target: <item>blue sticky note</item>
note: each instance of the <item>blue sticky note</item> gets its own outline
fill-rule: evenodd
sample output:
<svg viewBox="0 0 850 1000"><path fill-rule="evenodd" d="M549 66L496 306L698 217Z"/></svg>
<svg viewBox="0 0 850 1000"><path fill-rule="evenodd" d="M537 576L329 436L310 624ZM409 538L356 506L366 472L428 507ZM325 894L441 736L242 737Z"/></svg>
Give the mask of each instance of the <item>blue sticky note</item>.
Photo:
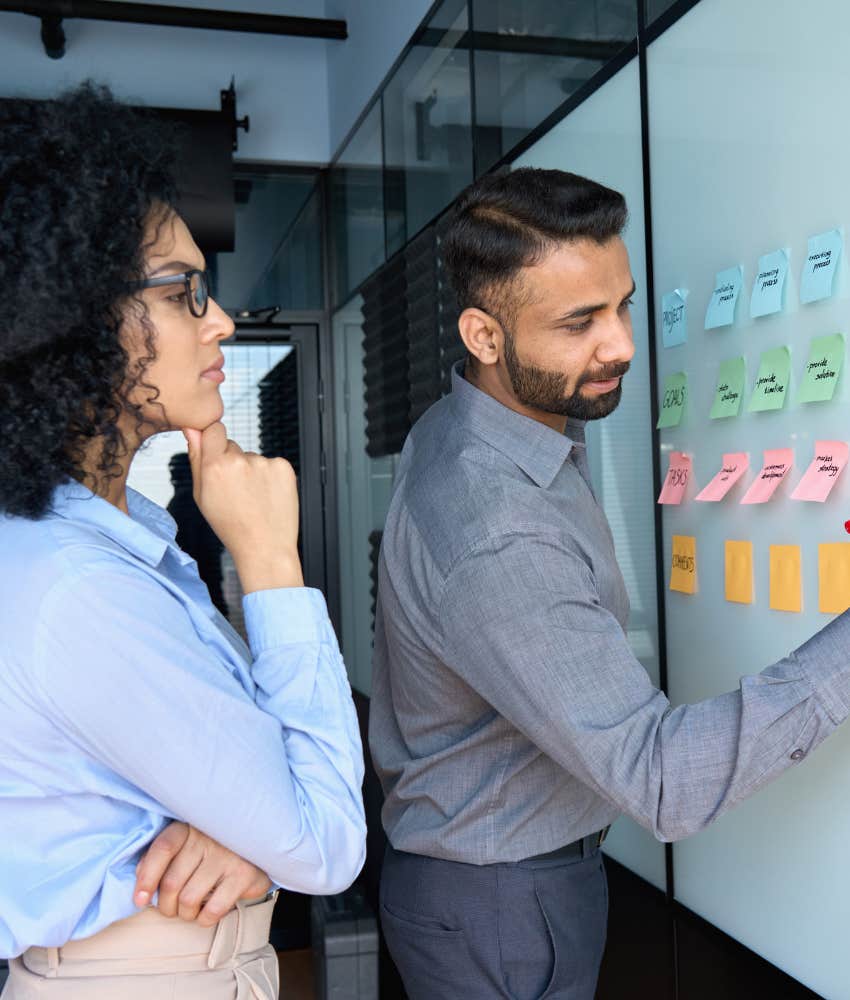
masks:
<svg viewBox="0 0 850 1000"><path fill-rule="evenodd" d="M750 306L750 315L754 318L779 312L782 308L784 287L789 265L790 250L781 249L761 256L759 260L758 270L752 291Z"/></svg>
<svg viewBox="0 0 850 1000"><path fill-rule="evenodd" d="M843 244L843 239L840 230L834 229L821 234L809 237L807 256L802 273L800 287L800 299L803 304L831 297L834 278Z"/></svg>
<svg viewBox="0 0 850 1000"><path fill-rule="evenodd" d="M685 343L687 339L687 325L686 302L688 291L684 289L677 289L672 292L665 294L662 299L662 338L664 347L668 348Z"/></svg>
<svg viewBox="0 0 850 1000"><path fill-rule="evenodd" d="M705 329L712 329L733 324L736 304L743 282L743 266L738 266L717 272L714 290L708 304L705 320Z"/></svg>

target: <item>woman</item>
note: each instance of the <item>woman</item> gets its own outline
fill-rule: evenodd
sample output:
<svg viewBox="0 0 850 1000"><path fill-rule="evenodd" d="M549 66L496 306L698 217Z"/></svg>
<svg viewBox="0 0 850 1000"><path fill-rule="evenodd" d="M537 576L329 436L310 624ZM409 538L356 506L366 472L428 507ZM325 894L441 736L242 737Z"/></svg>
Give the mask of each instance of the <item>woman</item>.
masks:
<svg viewBox="0 0 850 1000"><path fill-rule="evenodd" d="M12 959L3 1000L37 998L276 997L276 962L267 942L272 899L245 900L220 920L238 897L262 897L270 883L313 894L338 892L353 880L363 861L362 756L348 683L321 595L304 587L296 548L298 508L295 478L287 462L242 453L220 424L223 356L218 345L234 331L232 322L209 295L203 257L176 211L168 145L159 126L88 85L52 103L9 102L0 115L0 675L0 955ZM198 506L233 558L242 583L250 652L213 606L191 559L176 547L171 518L125 485L134 452L153 434L179 427L186 433ZM158 885L160 909L187 919L173 920L149 904Z"/></svg>

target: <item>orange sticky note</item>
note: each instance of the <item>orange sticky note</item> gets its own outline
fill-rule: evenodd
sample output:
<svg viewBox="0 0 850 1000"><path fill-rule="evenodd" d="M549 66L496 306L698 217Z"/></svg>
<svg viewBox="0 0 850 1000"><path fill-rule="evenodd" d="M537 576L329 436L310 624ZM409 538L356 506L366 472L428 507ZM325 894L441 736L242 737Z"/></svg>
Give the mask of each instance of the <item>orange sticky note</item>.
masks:
<svg viewBox="0 0 850 1000"><path fill-rule="evenodd" d="M753 569L752 542L728 540L725 543L725 597L727 601L748 604L753 603Z"/></svg>
<svg viewBox="0 0 850 1000"><path fill-rule="evenodd" d="M801 560L801 548L797 545L769 545L770 580L770 596L769 605L771 609L783 611L798 612L802 611Z"/></svg>
<svg viewBox="0 0 850 1000"><path fill-rule="evenodd" d="M672 558L670 584L670 589L688 594L696 593L697 576L696 571L696 539L692 536L672 535Z"/></svg>
<svg viewBox="0 0 850 1000"><path fill-rule="evenodd" d="M819 611L828 614L838 614L850 607L850 543L821 543L819 547Z"/></svg>

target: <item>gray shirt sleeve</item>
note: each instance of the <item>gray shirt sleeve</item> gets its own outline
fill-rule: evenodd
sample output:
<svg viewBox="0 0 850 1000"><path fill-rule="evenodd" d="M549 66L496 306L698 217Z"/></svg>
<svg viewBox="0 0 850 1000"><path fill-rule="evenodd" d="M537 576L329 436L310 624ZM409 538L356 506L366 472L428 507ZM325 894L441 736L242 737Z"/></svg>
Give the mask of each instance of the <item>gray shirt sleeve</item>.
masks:
<svg viewBox="0 0 850 1000"><path fill-rule="evenodd" d="M631 652L619 622L601 605L590 560L562 536L519 531L487 540L458 560L446 577L437 622L442 661L554 761L664 841L693 834L808 754L847 716L850 691L850 612L842 615L781 661L741 680L738 690L691 705L673 708Z"/></svg>

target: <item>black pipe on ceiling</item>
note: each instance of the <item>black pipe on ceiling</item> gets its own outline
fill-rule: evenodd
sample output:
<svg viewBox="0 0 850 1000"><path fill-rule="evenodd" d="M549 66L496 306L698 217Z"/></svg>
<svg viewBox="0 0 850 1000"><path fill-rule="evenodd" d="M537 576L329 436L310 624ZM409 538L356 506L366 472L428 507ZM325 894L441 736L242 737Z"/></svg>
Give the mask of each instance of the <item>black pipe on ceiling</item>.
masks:
<svg viewBox="0 0 850 1000"><path fill-rule="evenodd" d="M347 22L343 20L208 9L112 0L0 0L0 11L17 12L52 20L54 25L64 19L73 18L156 25L339 40L347 39Z"/></svg>

